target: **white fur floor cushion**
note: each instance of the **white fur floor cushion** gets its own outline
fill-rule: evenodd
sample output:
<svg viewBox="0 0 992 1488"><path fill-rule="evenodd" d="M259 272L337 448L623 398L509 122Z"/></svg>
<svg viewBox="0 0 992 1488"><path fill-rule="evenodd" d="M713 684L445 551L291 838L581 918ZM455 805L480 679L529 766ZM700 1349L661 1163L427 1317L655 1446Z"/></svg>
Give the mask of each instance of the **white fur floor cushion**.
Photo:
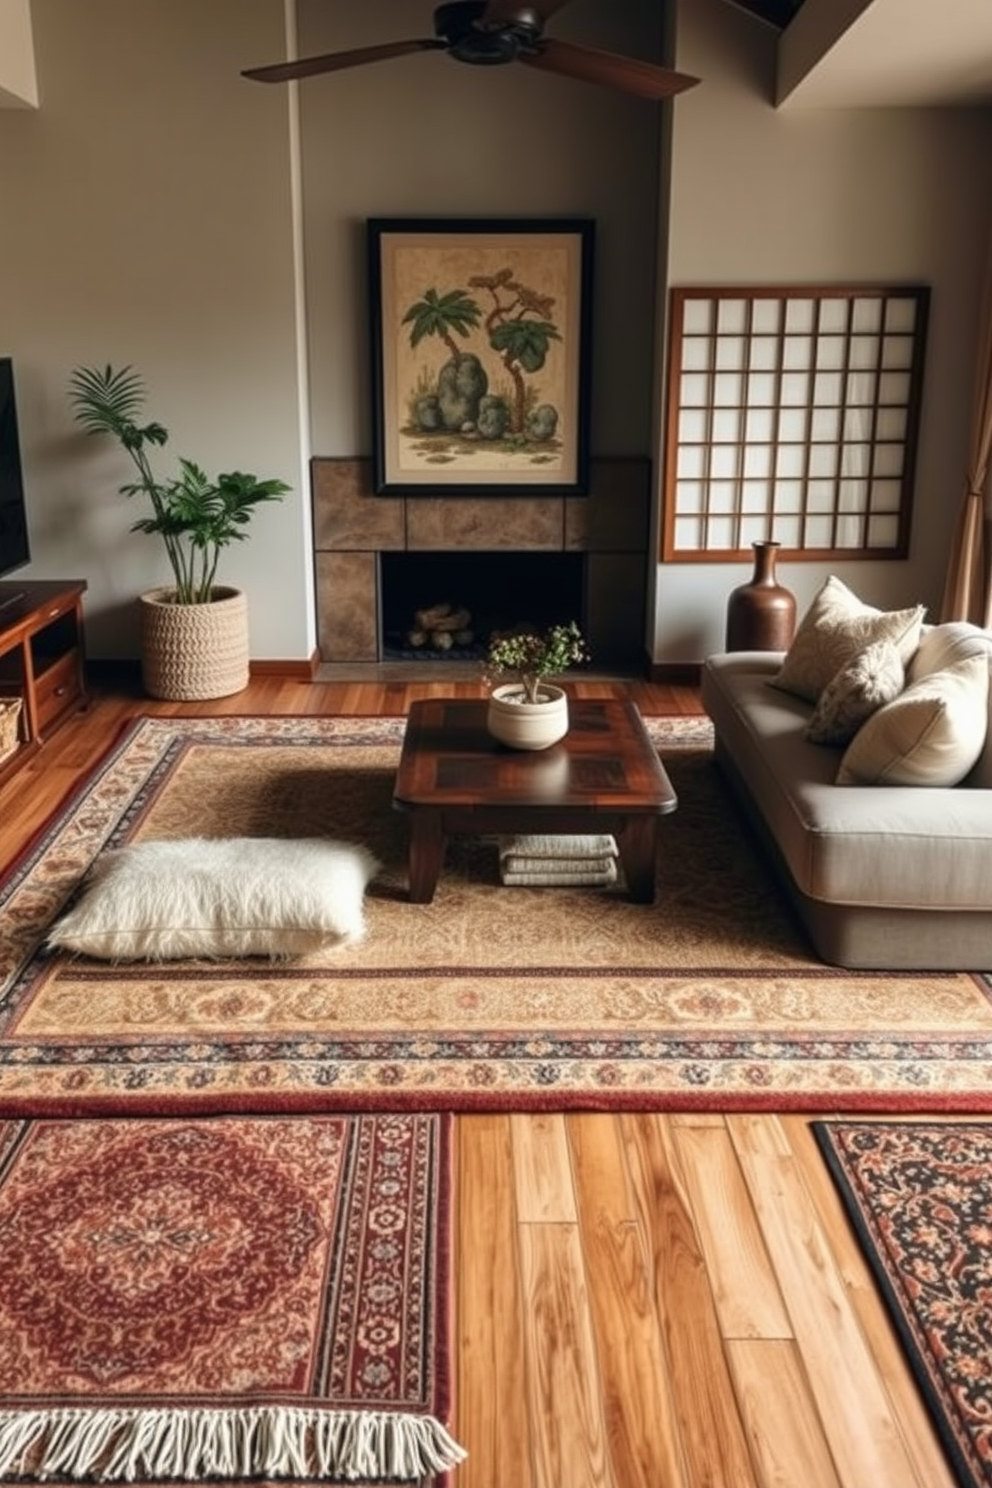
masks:
<svg viewBox="0 0 992 1488"><path fill-rule="evenodd" d="M48 945L108 960L155 960L249 956L290 957L313 951L330 941L351 942L364 935L363 892L380 865L365 848L323 839L196 838L145 842L103 854L95 863L81 899L54 925L48 936Z"/></svg>

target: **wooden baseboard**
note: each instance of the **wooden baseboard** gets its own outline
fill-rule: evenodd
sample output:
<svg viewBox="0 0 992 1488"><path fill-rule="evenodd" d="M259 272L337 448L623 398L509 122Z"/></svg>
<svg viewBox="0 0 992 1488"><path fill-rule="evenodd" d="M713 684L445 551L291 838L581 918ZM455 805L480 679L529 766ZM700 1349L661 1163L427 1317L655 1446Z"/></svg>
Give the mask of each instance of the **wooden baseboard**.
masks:
<svg viewBox="0 0 992 1488"><path fill-rule="evenodd" d="M316 679L320 656L315 650L308 659L292 660L253 660L248 664L251 677L284 677L288 679L311 681Z"/></svg>
<svg viewBox="0 0 992 1488"><path fill-rule="evenodd" d="M316 680L319 656L316 650L308 659L276 659L252 660L248 663L250 677L278 677L309 682ZM88 657L86 661L86 674L92 681L109 685L141 685L141 665L138 659L104 659Z"/></svg>
<svg viewBox="0 0 992 1488"><path fill-rule="evenodd" d="M375 680L383 676L384 667L375 663L340 665L321 664L317 651L308 658L251 660L249 667L251 677L278 677L302 681L332 680L341 675L350 678L357 673ZM660 663L647 661L642 672L651 683L695 686L700 683L701 663ZM136 660L104 660L87 658L87 674L97 681L140 680L140 663ZM416 677L427 678L431 663L416 662L406 667L398 663L391 664L390 673ZM458 681L453 663L439 663L439 675ZM473 679L478 676L478 668L473 663L464 675ZM620 669L615 675L627 675L625 669Z"/></svg>

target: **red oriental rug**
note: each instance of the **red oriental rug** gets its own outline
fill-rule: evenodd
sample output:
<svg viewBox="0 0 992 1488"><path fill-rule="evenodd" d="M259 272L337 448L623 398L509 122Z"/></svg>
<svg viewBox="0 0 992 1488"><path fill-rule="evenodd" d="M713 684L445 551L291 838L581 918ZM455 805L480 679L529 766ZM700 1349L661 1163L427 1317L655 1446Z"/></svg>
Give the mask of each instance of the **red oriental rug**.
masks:
<svg viewBox="0 0 992 1488"><path fill-rule="evenodd" d="M326 1482L418 1480L453 1465L464 1455L441 1425L449 1407L447 1314L450 1207L449 1123L444 1117L394 1114L375 1116L254 1116L181 1119L6 1120L0 1124L0 1474L4 1481L320 1480Z"/></svg>
<svg viewBox="0 0 992 1488"><path fill-rule="evenodd" d="M262 1111L646 1109L981 1112L992 1109L992 1000L988 978L962 973L864 973L826 967L813 953L714 764L709 723L692 717L647 720L680 801L660 824L656 903L631 903L621 882L605 888L503 886L496 839L459 837L450 841L433 903L409 902L406 816L391 805L404 718L146 717L133 723L0 883L0 1112L16 1116ZM46 950L46 934L105 852L125 845L193 837L327 837L365 846L382 865L365 896L366 939L281 961L262 958L115 963Z"/></svg>
<svg viewBox="0 0 992 1488"><path fill-rule="evenodd" d="M816 1135L891 1314L961 1488L989 1488L992 1483L992 1126L983 1123L921 1121L889 1122L848 1120L815 1123Z"/></svg>

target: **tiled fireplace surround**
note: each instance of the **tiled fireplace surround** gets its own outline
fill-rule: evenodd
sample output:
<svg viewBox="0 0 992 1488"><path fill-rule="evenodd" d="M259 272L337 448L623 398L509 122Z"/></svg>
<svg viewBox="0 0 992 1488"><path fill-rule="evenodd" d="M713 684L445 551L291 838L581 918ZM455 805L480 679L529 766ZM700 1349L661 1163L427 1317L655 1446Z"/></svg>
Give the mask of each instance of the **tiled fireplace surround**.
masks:
<svg viewBox="0 0 992 1488"><path fill-rule="evenodd" d="M651 464L640 457L592 460L588 495L485 496L455 495L377 496L374 491L369 459L317 457L311 462L319 655L322 662L373 663L383 661L381 553L488 554L574 554L581 559L582 622L594 664L628 666L644 664ZM425 605L443 597L424 594Z"/></svg>

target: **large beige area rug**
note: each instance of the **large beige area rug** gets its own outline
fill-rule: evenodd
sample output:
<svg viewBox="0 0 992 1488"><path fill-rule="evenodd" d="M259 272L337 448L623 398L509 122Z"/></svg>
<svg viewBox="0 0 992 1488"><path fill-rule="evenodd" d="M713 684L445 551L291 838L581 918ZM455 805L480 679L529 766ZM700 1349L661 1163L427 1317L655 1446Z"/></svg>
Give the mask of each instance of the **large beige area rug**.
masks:
<svg viewBox="0 0 992 1488"><path fill-rule="evenodd" d="M704 720L659 719L648 722L679 795L679 809L661 822L656 905L631 904L621 888L503 887L495 841L463 838L450 845L435 900L413 906L406 894L406 819L391 806L403 719L226 717L137 720L7 876L0 894L0 1109L14 1114L369 1109L566 1109L992 1110L992 1001L987 980L968 974L844 973L817 962L719 778ZM384 865L367 892L367 939L296 960L114 964L44 952L46 933L103 849L143 840L197 836L323 836L368 845Z"/></svg>

